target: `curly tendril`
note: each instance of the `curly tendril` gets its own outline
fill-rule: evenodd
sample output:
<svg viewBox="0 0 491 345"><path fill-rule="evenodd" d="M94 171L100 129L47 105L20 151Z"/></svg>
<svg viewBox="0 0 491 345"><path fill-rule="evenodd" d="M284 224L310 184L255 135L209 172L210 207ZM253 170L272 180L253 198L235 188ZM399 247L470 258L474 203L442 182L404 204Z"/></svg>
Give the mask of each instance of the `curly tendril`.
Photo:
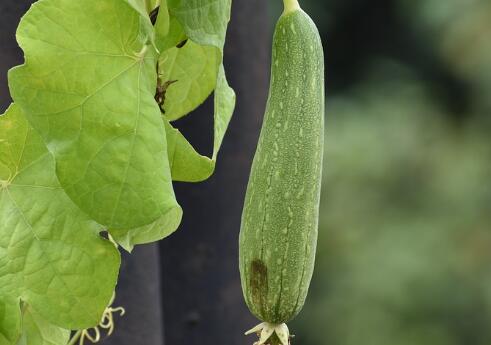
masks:
<svg viewBox="0 0 491 345"><path fill-rule="evenodd" d="M113 294L108 307L105 310L101 319L100 323L96 326L92 328L77 331L70 340L67 345L74 345L78 343L78 345L83 345L86 340L94 344L102 340L101 334L101 330L106 330L106 337L110 336L113 332L115 327L114 318L114 313L118 313L122 317L125 313L125 309L122 307L117 307L113 308L112 304L115 298L115 294Z"/></svg>

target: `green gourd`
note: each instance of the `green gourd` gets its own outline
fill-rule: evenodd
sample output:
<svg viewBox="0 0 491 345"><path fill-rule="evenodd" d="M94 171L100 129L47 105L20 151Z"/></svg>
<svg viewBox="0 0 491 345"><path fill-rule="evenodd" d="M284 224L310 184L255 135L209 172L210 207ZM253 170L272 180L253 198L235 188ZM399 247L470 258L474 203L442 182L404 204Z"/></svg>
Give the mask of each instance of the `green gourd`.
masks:
<svg viewBox="0 0 491 345"><path fill-rule="evenodd" d="M285 9L276 26L273 41L271 78L269 95L258 145L254 159L247 189L240 232L239 255L241 279L245 300L250 310L256 317L264 322L245 334L257 333L261 336L258 344L280 342L285 345L289 344L289 332L285 323L295 317L303 307L313 272L316 247L324 138L324 118L325 106L324 83L324 61L322 44L316 26L307 14L300 9L297 0L284 0Z"/></svg>

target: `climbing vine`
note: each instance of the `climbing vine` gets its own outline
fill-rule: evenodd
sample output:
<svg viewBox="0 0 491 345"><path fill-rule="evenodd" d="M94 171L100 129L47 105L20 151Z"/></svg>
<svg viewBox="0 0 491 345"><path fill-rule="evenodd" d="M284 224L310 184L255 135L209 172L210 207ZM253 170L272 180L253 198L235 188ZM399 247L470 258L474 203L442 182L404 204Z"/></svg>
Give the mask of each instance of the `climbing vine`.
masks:
<svg viewBox="0 0 491 345"><path fill-rule="evenodd" d="M114 332L114 313L124 313L124 309L111 307L120 264L119 247L131 252L135 245L157 241L174 232L181 222L182 212L173 190L172 181L197 182L205 180L213 173L219 151L235 105L235 95L227 82L223 65L223 50L230 13L231 0L38 0L22 18L17 31L17 40L25 55L25 63L9 71L9 87L14 102L0 119L0 345L35 344L63 345L98 341L102 336ZM214 144L212 157L200 155L172 122L187 115L212 95L214 99Z"/></svg>

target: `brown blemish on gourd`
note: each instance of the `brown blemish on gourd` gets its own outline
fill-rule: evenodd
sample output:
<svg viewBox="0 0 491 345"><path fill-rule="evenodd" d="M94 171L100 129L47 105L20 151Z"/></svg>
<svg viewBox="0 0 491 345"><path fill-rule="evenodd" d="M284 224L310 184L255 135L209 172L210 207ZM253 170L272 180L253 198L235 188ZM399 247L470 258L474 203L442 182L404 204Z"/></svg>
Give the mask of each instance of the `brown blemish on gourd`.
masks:
<svg viewBox="0 0 491 345"><path fill-rule="evenodd" d="M268 290L268 271L263 261L259 259L256 259L251 262L251 267L250 284L252 295L253 304L256 306L259 306L261 313L264 314L264 310L267 298Z"/></svg>

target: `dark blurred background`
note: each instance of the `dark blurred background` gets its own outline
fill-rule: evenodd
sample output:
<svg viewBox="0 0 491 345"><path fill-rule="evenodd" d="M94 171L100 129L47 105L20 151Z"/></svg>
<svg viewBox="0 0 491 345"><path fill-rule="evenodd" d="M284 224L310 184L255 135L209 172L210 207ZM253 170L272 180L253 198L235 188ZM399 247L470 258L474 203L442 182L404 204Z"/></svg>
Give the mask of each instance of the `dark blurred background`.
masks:
<svg viewBox="0 0 491 345"><path fill-rule="evenodd" d="M325 47L327 72L327 115L324 175L317 263L306 308L290 326L297 335L296 343L304 345L413 345L489 344L491 340L491 23L491 0L381 0L376 2L361 0L302 0L301 4L319 26ZM280 1L270 1L272 19L280 13Z"/></svg>
<svg viewBox="0 0 491 345"><path fill-rule="evenodd" d="M302 7L317 23L324 42L327 68L326 151L317 262L309 296L304 309L290 327L296 335L294 343L301 345L490 345L491 336L491 1L485 0L301 0ZM165 332L170 344L248 344L253 341L236 333L252 324L241 299L236 268L236 239L245 182L264 104L272 26L281 12L281 0L269 1L269 28L264 13L265 2L235 0L227 56L228 74L239 95L237 112L226 140L217 175L201 186L177 186L178 197L184 198L186 216L182 230L161 244L165 320L171 327ZM4 28L8 12L0 12L0 85L2 110L7 104L5 72L15 61L2 44L13 35L13 27ZM183 129L193 137L191 121ZM211 201L218 194L227 196L223 201ZM204 132L195 128L194 141Z"/></svg>

